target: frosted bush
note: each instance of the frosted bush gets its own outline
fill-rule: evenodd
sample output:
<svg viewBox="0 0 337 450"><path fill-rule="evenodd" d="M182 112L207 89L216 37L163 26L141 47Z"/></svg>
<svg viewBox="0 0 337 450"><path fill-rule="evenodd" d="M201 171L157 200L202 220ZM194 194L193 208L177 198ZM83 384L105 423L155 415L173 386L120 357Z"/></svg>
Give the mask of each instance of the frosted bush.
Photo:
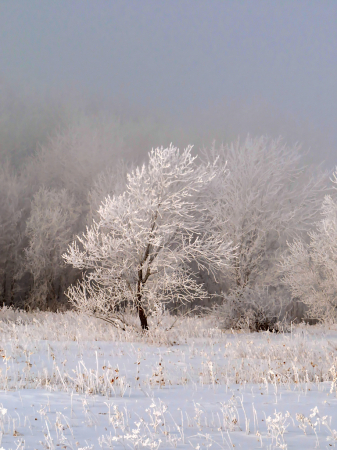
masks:
<svg viewBox="0 0 337 450"><path fill-rule="evenodd" d="M289 306L289 302L283 302L281 295L270 295L267 289L257 288L254 289L246 288L245 289L233 291L228 294L223 296L223 300L221 304L214 307L209 313L218 327L224 329L244 329L254 331L278 331L280 328L280 322L286 315L286 311Z"/></svg>

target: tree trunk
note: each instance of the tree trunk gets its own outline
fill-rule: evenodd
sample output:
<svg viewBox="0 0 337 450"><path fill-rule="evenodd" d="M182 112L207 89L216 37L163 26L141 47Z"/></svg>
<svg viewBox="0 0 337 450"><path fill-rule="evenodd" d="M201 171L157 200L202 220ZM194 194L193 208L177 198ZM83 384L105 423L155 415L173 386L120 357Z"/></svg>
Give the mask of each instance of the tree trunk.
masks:
<svg viewBox="0 0 337 450"><path fill-rule="evenodd" d="M138 311L141 324L141 326L143 330L148 330L148 325L147 318L145 312L140 304L138 304Z"/></svg>
<svg viewBox="0 0 337 450"><path fill-rule="evenodd" d="M4 270L3 280L2 287L2 294L1 305L6 303L6 271Z"/></svg>
<svg viewBox="0 0 337 450"><path fill-rule="evenodd" d="M141 303L142 299L141 289L142 283L142 271L140 270L138 274L139 276L137 286L137 307L140 321L142 329L144 330L148 330L148 324L146 315Z"/></svg>

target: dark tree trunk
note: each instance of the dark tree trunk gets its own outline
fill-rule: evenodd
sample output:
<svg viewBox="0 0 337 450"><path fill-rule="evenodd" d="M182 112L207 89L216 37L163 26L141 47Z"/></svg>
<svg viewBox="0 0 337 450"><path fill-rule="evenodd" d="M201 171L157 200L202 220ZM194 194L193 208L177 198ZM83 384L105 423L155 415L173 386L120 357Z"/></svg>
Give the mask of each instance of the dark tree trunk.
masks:
<svg viewBox="0 0 337 450"><path fill-rule="evenodd" d="M142 329L144 330L148 330L148 325L147 318L145 312L140 304L138 306L138 311L141 324Z"/></svg>
<svg viewBox="0 0 337 450"><path fill-rule="evenodd" d="M138 273L137 294L137 307L140 321L142 329L144 330L148 330L148 326L147 317L145 312L142 306L142 295L141 291L142 285L142 272L140 269Z"/></svg>
<svg viewBox="0 0 337 450"><path fill-rule="evenodd" d="M7 303L6 302L6 271L4 271L2 287L2 295L1 304Z"/></svg>

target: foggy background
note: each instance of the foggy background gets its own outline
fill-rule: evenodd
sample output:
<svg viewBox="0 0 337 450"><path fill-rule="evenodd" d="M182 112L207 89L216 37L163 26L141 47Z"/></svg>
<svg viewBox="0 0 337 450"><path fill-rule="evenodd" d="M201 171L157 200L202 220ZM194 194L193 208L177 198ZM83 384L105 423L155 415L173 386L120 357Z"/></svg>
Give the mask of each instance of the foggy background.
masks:
<svg viewBox="0 0 337 450"><path fill-rule="evenodd" d="M194 144L198 147L210 144L213 138L225 142L247 134L283 135L289 143L301 140L304 150L310 149L310 160L318 162L324 159L331 169L336 163L337 147L337 3L333 1L220 1L181 0L177 1L135 0L56 1L34 0L2 0L0 4L0 85L2 91L12 90L12 95L25 99L17 109L22 111L29 98L41 97L80 105L85 104L97 110L109 110L122 117L148 117L149 137L158 124L166 132L145 141L147 146L166 144L172 139L177 145Z"/></svg>
<svg viewBox="0 0 337 450"><path fill-rule="evenodd" d="M103 199L110 195L118 195L125 190L127 172L145 159L151 148L173 144L181 148L192 143L196 152L201 148L209 149L214 141L217 153L222 142L229 143L239 136L244 146L238 146L233 154L223 153L224 161L228 160L234 192L241 192L241 204L234 203L232 210L222 218L228 233L231 218L234 239L244 228L247 214L264 215L266 226L256 223L256 229L271 232L269 218L271 209L281 221L282 201L297 215L305 205L312 206L308 218L300 218L277 234L261 240L265 262L260 284L271 286L271 277L276 290L282 285L277 267L279 254L286 249L288 234L299 230L307 240L306 230L312 230L320 217L323 197L332 188L328 173L320 174L322 168L331 174L337 163L337 3L333 1L312 1L122 0L56 0L0 0L0 303L30 310L35 308L56 310L69 307L65 291L82 276L81 272L66 265L62 257L69 244L91 224ZM298 142L302 143L303 158L272 150L272 140L253 138L266 134L272 139L281 135L291 148ZM264 209L255 205L250 198L262 199L265 193L280 191L284 192L271 200ZM201 281L211 293L219 285L205 276ZM236 197L224 189L222 201L228 206ZM230 290L226 273L220 278ZM264 178L274 168L271 178ZM253 140L245 139L249 132Z"/></svg>

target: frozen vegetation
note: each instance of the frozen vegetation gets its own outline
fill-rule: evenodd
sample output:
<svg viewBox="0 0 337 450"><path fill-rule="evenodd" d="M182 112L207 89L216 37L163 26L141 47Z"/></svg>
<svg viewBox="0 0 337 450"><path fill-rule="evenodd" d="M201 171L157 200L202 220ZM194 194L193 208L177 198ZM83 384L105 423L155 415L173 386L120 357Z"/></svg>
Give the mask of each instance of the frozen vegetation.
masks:
<svg viewBox="0 0 337 450"><path fill-rule="evenodd" d="M0 112L0 305L0 450L47 449L160 449L178 448L305 449L334 447L337 441L337 302L337 204L336 197L337 175L305 164L300 148L266 136L245 138L222 146L215 144L202 151L188 145L180 149L168 141L163 130L154 129L140 119L129 121L87 110L76 111L61 105L51 107L50 114L36 104L36 126L10 128L8 123L26 123L32 109L15 106L4 90Z"/></svg>
<svg viewBox="0 0 337 450"><path fill-rule="evenodd" d="M154 327L143 336L131 330L124 332L96 319L72 312L58 314L45 312L21 313L6 309L1 311L0 332L1 345L0 388L0 440L2 449L168 449L172 448L253 449L330 449L337 443L337 331L336 327L299 325L290 327L287 332L276 333L264 332L258 333L221 331L210 318L181 318L171 331L163 332ZM167 329L173 317L163 316L163 324Z"/></svg>

